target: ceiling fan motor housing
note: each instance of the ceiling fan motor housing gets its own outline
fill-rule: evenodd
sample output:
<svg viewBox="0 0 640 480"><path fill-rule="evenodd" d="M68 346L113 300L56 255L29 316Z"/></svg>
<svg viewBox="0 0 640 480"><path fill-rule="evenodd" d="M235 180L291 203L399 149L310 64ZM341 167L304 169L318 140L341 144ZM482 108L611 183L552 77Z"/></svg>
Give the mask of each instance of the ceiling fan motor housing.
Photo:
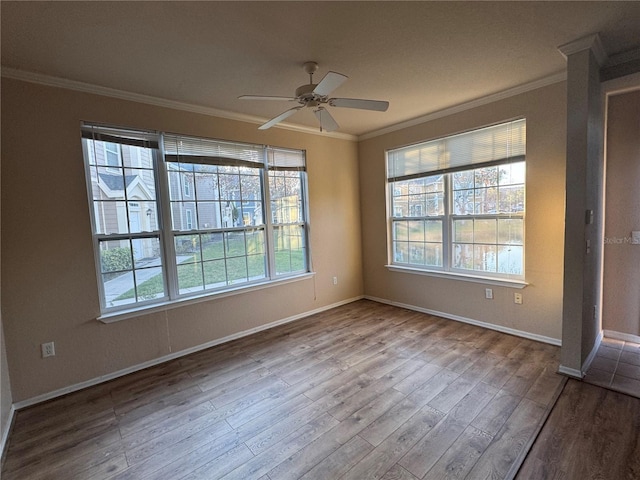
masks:
<svg viewBox="0 0 640 480"><path fill-rule="evenodd" d="M295 95L299 103L308 106L315 106L322 102L323 98L313 93L314 90L317 85L315 84L306 84L301 86L296 89Z"/></svg>

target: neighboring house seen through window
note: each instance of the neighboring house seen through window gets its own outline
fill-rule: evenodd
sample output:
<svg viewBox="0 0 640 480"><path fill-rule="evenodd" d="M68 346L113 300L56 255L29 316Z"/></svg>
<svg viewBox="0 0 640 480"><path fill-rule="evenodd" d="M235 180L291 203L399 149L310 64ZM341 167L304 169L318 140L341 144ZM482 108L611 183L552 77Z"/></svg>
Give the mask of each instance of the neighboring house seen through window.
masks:
<svg viewBox="0 0 640 480"><path fill-rule="evenodd" d="M525 275L524 262L525 180L526 167L525 160L526 127L525 120L518 120L387 152L387 174L390 204L390 265L409 269L440 272L448 272L506 280L523 281Z"/></svg>
<svg viewBox="0 0 640 480"><path fill-rule="evenodd" d="M213 293L272 281L309 271L308 251L305 152L245 144L88 125L84 125L82 130L96 254L101 302L103 314L160 303L209 292ZM115 164L110 154L117 151L119 163ZM159 142L163 142L164 157L160 155Z"/></svg>

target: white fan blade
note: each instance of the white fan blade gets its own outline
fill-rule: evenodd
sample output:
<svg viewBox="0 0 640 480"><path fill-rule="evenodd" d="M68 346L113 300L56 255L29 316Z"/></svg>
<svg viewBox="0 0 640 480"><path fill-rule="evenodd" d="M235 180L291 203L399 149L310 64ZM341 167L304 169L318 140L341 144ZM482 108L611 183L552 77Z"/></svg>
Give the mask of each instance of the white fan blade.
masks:
<svg viewBox="0 0 640 480"><path fill-rule="evenodd" d="M336 122L326 109L320 108L314 111L314 112L320 123L321 129L328 132L331 132L340 128Z"/></svg>
<svg viewBox="0 0 640 480"><path fill-rule="evenodd" d="M389 105L388 101L369 100L361 99L337 98L333 98L328 101L330 106L351 108L368 110L379 111L383 112L387 110Z"/></svg>
<svg viewBox="0 0 640 480"><path fill-rule="evenodd" d="M294 97L272 96L247 95L243 95L238 97L239 100L265 100L288 101L294 101L297 99Z"/></svg>
<svg viewBox="0 0 640 480"><path fill-rule="evenodd" d="M339 73L335 72L329 71L317 85L313 91L314 94L325 97L329 95L331 92L337 88L348 79L348 77Z"/></svg>
<svg viewBox="0 0 640 480"><path fill-rule="evenodd" d="M293 108L286 111L257 128L263 130L267 129L282 121L290 116L294 114L301 109L305 107L299 106Z"/></svg>

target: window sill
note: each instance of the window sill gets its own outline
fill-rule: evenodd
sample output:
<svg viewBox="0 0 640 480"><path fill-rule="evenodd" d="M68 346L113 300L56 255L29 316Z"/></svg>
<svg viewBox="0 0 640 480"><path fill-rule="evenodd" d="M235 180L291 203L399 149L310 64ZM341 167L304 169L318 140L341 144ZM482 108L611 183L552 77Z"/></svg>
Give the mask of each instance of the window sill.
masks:
<svg viewBox="0 0 640 480"><path fill-rule="evenodd" d="M428 270L406 267L395 265L385 265L389 271L422 275L440 278L478 283L490 285L510 287L511 288L522 289L529 285L527 282L520 280L495 278L491 277L484 277L475 275L471 275L455 272L451 272Z"/></svg>
<svg viewBox="0 0 640 480"><path fill-rule="evenodd" d="M310 272L275 280L266 281L262 283L254 284L249 286L232 288L227 290L200 294L200 295L171 300L135 308L106 313L96 318L99 321L106 324L113 323L131 318L168 310L184 306L203 302L225 297L237 295L294 282L306 280L315 277L315 272Z"/></svg>

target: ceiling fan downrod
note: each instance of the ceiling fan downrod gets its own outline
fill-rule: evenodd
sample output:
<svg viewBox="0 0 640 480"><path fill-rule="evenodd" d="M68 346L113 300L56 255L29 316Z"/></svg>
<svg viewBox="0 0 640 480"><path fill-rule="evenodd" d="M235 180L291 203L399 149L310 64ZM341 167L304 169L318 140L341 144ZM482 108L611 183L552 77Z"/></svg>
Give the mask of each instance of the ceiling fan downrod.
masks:
<svg viewBox="0 0 640 480"><path fill-rule="evenodd" d="M312 61L311 61L303 63L303 67L304 71L309 75L309 83L313 85L313 75L318 69L319 68L317 63Z"/></svg>

